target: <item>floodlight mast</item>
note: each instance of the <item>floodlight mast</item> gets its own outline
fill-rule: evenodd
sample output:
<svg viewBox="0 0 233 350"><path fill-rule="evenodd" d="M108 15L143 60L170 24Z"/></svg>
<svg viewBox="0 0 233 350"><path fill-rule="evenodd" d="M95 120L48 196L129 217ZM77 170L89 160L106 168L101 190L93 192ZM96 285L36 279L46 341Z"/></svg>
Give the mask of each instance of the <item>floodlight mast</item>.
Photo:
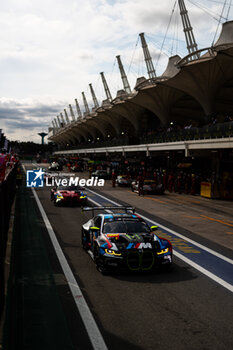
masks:
<svg viewBox="0 0 233 350"><path fill-rule="evenodd" d="M55 134L56 129L56 125L53 119L52 122L52 127Z"/></svg>
<svg viewBox="0 0 233 350"><path fill-rule="evenodd" d="M70 122L66 109L64 109L64 111L66 119L67 124L71 123Z"/></svg>
<svg viewBox="0 0 233 350"><path fill-rule="evenodd" d="M181 20L182 18L183 29L185 36L186 41L187 49L189 53L190 54L194 53L193 58L197 59L201 56L200 55L199 53L195 53L198 49L197 43L196 43L193 31L188 14L188 12L186 8L184 0L178 0L180 10Z"/></svg>
<svg viewBox="0 0 233 350"><path fill-rule="evenodd" d="M126 93L130 94L131 93L131 89L125 72L120 56L119 54L118 56L116 56L120 72L122 81L123 82L123 86Z"/></svg>
<svg viewBox="0 0 233 350"><path fill-rule="evenodd" d="M54 122L57 130L58 128L59 130L59 126L55 117Z"/></svg>
<svg viewBox="0 0 233 350"><path fill-rule="evenodd" d="M99 104L97 99L93 88L91 82L89 85L93 101L94 105L94 107L95 109L99 107Z"/></svg>
<svg viewBox="0 0 233 350"><path fill-rule="evenodd" d="M86 97L84 92L82 92L83 101L84 105L85 111L86 114L90 114L90 110L87 102Z"/></svg>
<svg viewBox="0 0 233 350"><path fill-rule="evenodd" d="M112 97L107 83L103 72L100 73L102 81L106 95L108 101L110 102L112 99Z"/></svg>
<svg viewBox="0 0 233 350"><path fill-rule="evenodd" d="M79 118L82 119L82 113L77 99L75 99L76 108L77 112Z"/></svg>
<svg viewBox="0 0 233 350"><path fill-rule="evenodd" d="M60 113L60 115L62 122L62 126L66 126L64 125L66 124L62 113Z"/></svg>
<svg viewBox="0 0 233 350"><path fill-rule="evenodd" d="M69 104L70 114L71 114L72 122L76 121L75 120L75 117L71 104Z"/></svg>
<svg viewBox="0 0 233 350"><path fill-rule="evenodd" d="M57 117L59 128L63 127L62 126L59 116L59 114Z"/></svg>
<svg viewBox="0 0 233 350"><path fill-rule="evenodd" d="M140 37L143 51L148 74L150 79L156 78L156 74L152 59L149 51L148 46L145 39L144 33L140 33L139 35Z"/></svg>

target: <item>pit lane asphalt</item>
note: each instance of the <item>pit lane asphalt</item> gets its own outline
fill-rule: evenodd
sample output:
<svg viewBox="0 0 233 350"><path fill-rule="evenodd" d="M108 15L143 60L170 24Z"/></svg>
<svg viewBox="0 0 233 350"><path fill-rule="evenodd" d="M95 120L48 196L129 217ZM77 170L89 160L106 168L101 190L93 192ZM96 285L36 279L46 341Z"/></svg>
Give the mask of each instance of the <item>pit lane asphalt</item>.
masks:
<svg viewBox="0 0 233 350"><path fill-rule="evenodd" d="M95 266L89 256L81 248L80 232L81 225L88 220L91 214L81 213L80 208L54 207L50 200L49 190L45 188L36 190L63 250L103 335L109 349L164 349L224 349L233 347L233 338L232 334L233 322L233 295L228 291L176 258L174 260L174 269L169 273L162 273L142 275L121 275L103 276L95 270ZM61 292L60 297L63 303L64 312L67 318L74 344L77 344L77 337L75 317L77 313L68 294L62 296ZM55 273L57 272L57 263L49 241L46 241L47 246ZM222 246L222 253L226 249ZM148 211L146 216L151 217Z"/></svg>

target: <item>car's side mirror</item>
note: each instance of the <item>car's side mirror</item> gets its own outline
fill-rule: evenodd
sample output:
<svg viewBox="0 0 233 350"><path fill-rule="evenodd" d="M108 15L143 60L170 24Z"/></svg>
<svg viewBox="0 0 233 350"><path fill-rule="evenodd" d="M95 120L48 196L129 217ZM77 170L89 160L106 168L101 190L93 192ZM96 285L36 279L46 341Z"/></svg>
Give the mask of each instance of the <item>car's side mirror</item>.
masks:
<svg viewBox="0 0 233 350"><path fill-rule="evenodd" d="M158 226L151 226L150 229L151 227L151 231L156 231L158 228Z"/></svg>

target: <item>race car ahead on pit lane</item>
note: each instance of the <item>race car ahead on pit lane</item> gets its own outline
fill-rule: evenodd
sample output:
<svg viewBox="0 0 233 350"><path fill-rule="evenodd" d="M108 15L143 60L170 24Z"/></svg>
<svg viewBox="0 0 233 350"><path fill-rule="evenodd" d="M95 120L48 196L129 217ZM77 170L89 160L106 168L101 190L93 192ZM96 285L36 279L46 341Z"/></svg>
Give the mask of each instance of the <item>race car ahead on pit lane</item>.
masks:
<svg viewBox="0 0 233 350"><path fill-rule="evenodd" d="M86 193L84 193L82 187L73 185L69 186L65 186L59 185L51 190L51 201L53 201L55 206L66 205L82 205L82 206L87 204L87 197Z"/></svg>
<svg viewBox="0 0 233 350"><path fill-rule="evenodd" d="M49 171L59 171L63 170L63 165L57 162L52 162L50 166L48 168Z"/></svg>
<svg viewBox="0 0 233 350"><path fill-rule="evenodd" d="M143 193L146 194L155 194L160 195L164 193L164 188L163 184L158 184L158 186L154 180L145 180L143 186ZM139 188L139 182L136 180L131 183L131 188L132 192L137 192L138 194Z"/></svg>
<svg viewBox="0 0 233 350"><path fill-rule="evenodd" d="M118 186L123 186L125 187L130 186L132 181L131 180L129 176L125 175L120 175L118 176L117 177L116 182Z"/></svg>
<svg viewBox="0 0 233 350"><path fill-rule="evenodd" d="M88 251L89 255L93 258L98 270L103 273L113 270L118 271L145 271L154 270L159 267L165 266L170 268L172 261L172 245L169 241L156 235L157 226L149 227L145 221L138 215L134 213L134 208L124 206L120 207L87 207L82 209L85 211L93 211L93 218L82 226L82 243L83 249ZM117 210L124 210L126 213L102 213L94 216L94 210Z"/></svg>

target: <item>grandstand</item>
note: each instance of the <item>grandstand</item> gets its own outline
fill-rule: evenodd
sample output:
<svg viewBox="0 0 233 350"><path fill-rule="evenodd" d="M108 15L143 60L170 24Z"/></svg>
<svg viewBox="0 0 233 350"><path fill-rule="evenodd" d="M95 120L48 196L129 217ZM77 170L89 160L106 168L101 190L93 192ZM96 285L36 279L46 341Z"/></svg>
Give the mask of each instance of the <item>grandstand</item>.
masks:
<svg viewBox="0 0 233 350"><path fill-rule="evenodd" d="M231 166L222 164L229 162L233 165L233 63L233 21L228 21L222 24L222 28L219 38L209 47L199 50L197 46L184 2L180 0L179 3L186 36L188 55L182 58L177 55L170 57L165 71L157 77L155 71L148 47L143 33L140 34L143 52L149 78L139 77L133 91L131 91L120 57L117 57L124 89L118 91L116 98L112 97L103 72L101 76L106 95L106 98L99 107L92 85L90 86L94 104L94 108L90 111L84 93L82 93L85 109L83 116L76 98L77 120L70 105L70 109L72 120L66 114L66 122L62 114L55 119L49 133L49 140L54 142L57 146L56 155L72 155L76 154L90 156L99 155L103 158L111 154L118 154L124 157L134 156L139 157L154 157L163 155L170 157L169 152L173 152L172 157L176 157L178 151L185 157L205 157L212 160L212 172L228 171Z"/></svg>

